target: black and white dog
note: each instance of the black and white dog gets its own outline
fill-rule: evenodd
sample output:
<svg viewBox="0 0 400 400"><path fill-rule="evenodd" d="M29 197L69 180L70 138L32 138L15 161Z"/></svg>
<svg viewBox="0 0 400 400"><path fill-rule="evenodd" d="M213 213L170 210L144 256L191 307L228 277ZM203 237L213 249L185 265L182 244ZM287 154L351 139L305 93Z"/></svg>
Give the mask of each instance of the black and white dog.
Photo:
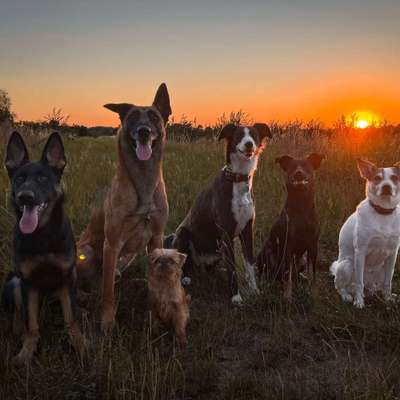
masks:
<svg viewBox="0 0 400 400"><path fill-rule="evenodd" d="M171 246L184 253L189 255L186 264L190 263L195 266L212 265L222 260L229 273L229 282L233 303L240 303L242 299L239 292L235 268L233 240L239 236L247 268L246 278L251 288L257 290L254 267L255 261L253 251L253 227L255 216L255 209L252 191L253 176L256 170L259 157L265 146L266 138L272 136L267 124L257 123L252 126L237 126L233 124L229 124L224 127L219 135L218 140L226 139L226 164L216 177L211 185L199 194L189 212L178 228L175 234L166 239L166 246Z"/></svg>

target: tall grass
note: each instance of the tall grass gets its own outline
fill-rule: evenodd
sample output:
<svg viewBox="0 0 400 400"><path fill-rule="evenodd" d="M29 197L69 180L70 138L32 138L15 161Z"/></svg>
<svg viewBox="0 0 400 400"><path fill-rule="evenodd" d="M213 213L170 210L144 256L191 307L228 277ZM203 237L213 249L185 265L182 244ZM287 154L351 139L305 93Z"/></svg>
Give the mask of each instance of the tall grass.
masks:
<svg viewBox="0 0 400 400"><path fill-rule="evenodd" d="M283 302L279 286L265 284L261 296L248 296L246 304L240 308L232 308L229 301L225 276L219 272L196 274L190 291L193 299L188 349L183 353L177 349L172 337L163 326L158 331L148 319L144 310L146 293L144 260L141 256L118 284L119 307L117 317L118 324L112 337L104 337L98 333L98 300L96 294L91 298L89 310L82 310L82 324L89 343L86 359L81 364L69 345L63 329L61 312L57 303L49 298L43 306L41 321L41 347L30 368L14 368L11 363L12 356L17 353L21 340L9 332L7 315L0 313L0 399L232 399L305 398L386 399L400 397L400 373L397 368L400 338L399 306L388 306L378 299L372 300L364 310L355 310L339 301L327 272L329 264L336 256L338 233L341 225L364 195L363 183L356 169L355 158L364 157L383 165L391 165L400 159L399 149L400 138L383 130L359 131L341 127L331 135L322 134L304 135L293 129L283 135L278 134L271 140L261 158L255 181L255 189L257 216L255 234L257 251L267 236L272 223L281 209L285 194L283 174L273 160L284 153L301 158L312 152L324 153L326 158L317 174L317 205L322 227L320 249L319 296L313 297L304 284L296 289L295 301L292 305ZM64 178L68 210L77 236L89 220L91 206L100 200L116 168L116 144L114 138L100 139L81 138L65 140L68 163ZM199 191L209 183L224 163L223 145L213 141L200 141L194 144L172 142L167 144L164 167L170 210L167 233L173 231L185 215ZM0 227L2 234L0 245L0 282L11 268L10 253L11 233L14 222L7 199L9 185L5 170L0 172L0 184L4 189L0 197ZM32 155L39 158L45 135L38 141L29 140ZM4 159L4 146L0 146L0 159ZM396 278L395 289L400 288Z"/></svg>

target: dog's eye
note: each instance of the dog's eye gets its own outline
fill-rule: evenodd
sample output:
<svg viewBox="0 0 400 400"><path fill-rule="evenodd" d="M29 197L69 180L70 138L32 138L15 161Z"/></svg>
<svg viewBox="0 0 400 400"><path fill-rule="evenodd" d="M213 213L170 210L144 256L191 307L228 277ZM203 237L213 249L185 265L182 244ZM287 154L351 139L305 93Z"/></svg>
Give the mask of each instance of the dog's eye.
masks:
<svg viewBox="0 0 400 400"><path fill-rule="evenodd" d="M374 178L374 182L377 183L381 182L382 181L382 177L380 175L376 175Z"/></svg>
<svg viewBox="0 0 400 400"><path fill-rule="evenodd" d="M40 183L46 183L48 181L48 177L44 175L40 175L37 177L37 181Z"/></svg>
<svg viewBox="0 0 400 400"><path fill-rule="evenodd" d="M25 176L19 175L21 176L19 176L15 179L15 183L19 185L20 184L24 182L25 180Z"/></svg>
<svg viewBox="0 0 400 400"><path fill-rule="evenodd" d="M392 174L391 179L394 183L397 183L399 179L397 175L393 175Z"/></svg>
<svg viewBox="0 0 400 400"><path fill-rule="evenodd" d="M152 111L149 111L148 114L150 120L156 125L158 125L160 123L160 119L156 113Z"/></svg>

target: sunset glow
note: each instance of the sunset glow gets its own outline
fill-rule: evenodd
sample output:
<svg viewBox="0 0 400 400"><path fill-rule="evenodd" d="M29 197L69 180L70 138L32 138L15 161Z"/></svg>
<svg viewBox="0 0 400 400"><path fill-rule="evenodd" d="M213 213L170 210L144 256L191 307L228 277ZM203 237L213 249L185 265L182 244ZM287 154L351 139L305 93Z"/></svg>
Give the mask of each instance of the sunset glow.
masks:
<svg viewBox="0 0 400 400"><path fill-rule="evenodd" d="M60 108L73 124L115 126L119 124L118 116L101 106L110 102L131 102L144 105L150 103L159 84L165 81L170 92L174 121L179 122L182 115L203 125L215 124L224 112L243 110L256 121L271 121L318 120L329 126L342 117L357 113L358 128L381 121L400 122L400 104L398 100L400 89L399 69L400 55L397 39L400 35L399 10L396 2L369 2L360 9L361 0L344 1L310 0L301 5L297 2L278 2L272 7L269 1L251 0L228 7L224 2L207 0L203 2L172 0L167 5L159 0L134 2L98 2L94 0L63 2L39 0L34 2L3 2L0 17L0 45L3 57L0 64L1 88L8 92L12 101L12 110L19 120L39 121L54 108ZM374 111L359 115L358 109ZM337 21L341 21L344 28L337 30ZM365 23L372 15L375 24ZM362 18L351 17L361 12Z"/></svg>
<svg viewBox="0 0 400 400"><path fill-rule="evenodd" d="M356 127L360 129L364 129L368 127L369 125L370 127L370 123L366 120L358 120L355 125Z"/></svg>

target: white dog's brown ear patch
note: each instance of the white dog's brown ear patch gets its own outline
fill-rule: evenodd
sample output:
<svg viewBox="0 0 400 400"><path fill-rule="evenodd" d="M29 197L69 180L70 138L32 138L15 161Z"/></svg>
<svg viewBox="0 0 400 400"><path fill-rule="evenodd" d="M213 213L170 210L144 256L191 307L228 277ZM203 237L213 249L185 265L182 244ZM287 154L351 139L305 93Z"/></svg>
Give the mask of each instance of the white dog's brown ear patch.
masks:
<svg viewBox="0 0 400 400"><path fill-rule="evenodd" d="M160 249L155 249L148 255L148 259L151 264L154 264L162 254L162 250Z"/></svg>
<svg viewBox="0 0 400 400"><path fill-rule="evenodd" d="M374 176L376 174L378 167L377 169L376 165L369 161L361 159L357 159L357 163L360 174L364 179L371 180Z"/></svg>

